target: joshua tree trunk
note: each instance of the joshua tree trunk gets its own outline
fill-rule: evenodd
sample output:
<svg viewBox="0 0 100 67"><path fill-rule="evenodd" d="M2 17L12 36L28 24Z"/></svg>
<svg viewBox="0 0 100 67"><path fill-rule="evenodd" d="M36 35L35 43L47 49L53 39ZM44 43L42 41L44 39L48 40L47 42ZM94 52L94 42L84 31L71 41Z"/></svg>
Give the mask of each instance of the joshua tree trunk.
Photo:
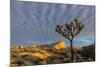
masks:
<svg viewBox="0 0 100 67"><path fill-rule="evenodd" d="M71 50L71 61L73 62L74 61L74 57L73 46L73 40L70 40Z"/></svg>

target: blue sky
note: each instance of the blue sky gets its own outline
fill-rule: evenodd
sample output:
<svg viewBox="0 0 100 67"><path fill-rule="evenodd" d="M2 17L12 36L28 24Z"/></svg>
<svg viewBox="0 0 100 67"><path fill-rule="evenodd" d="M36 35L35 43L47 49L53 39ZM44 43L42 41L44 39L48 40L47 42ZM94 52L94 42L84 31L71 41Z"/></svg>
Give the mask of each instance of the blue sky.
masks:
<svg viewBox="0 0 100 67"><path fill-rule="evenodd" d="M78 18L85 26L84 28L79 35L75 37L74 44L77 45L85 45L90 44L95 42L95 6L84 5L80 5L64 4L59 4L49 3L33 2L19 1L15 1L11 0L11 44L24 44L28 45L26 44L39 43L37 44L51 43L61 40L65 40L66 44L69 45L69 41L67 40L63 37L57 33L55 32L55 28L56 24L61 24L68 23L74 19L74 18Z"/></svg>

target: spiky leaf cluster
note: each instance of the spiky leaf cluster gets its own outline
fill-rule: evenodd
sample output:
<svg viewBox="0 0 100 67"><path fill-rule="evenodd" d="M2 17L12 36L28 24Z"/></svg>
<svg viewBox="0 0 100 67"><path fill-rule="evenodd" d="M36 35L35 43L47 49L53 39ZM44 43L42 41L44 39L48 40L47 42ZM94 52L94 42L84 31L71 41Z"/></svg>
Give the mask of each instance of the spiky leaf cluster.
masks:
<svg viewBox="0 0 100 67"><path fill-rule="evenodd" d="M56 31L57 32L66 38L70 40L74 40L73 39L76 35L80 33L80 31L84 28L84 24L81 23L78 19L74 19L73 21L69 23L65 23L64 25L57 25L55 29Z"/></svg>

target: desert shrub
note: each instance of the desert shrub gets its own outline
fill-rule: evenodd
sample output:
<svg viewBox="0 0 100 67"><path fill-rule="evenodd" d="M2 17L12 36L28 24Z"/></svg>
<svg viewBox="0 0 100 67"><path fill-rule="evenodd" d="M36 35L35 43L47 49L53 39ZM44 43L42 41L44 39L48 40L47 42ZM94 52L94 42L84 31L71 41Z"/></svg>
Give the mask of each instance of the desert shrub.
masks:
<svg viewBox="0 0 100 67"><path fill-rule="evenodd" d="M15 63L19 65L17 66L20 66L24 64L24 60L21 58L17 58L15 62L17 62Z"/></svg>
<svg viewBox="0 0 100 67"><path fill-rule="evenodd" d="M81 51L80 50L80 54L84 57L91 58L95 60L95 46L94 45L90 45L82 48L84 49Z"/></svg>
<svg viewBox="0 0 100 67"><path fill-rule="evenodd" d="M40 61L39 64L43 65L48 64L47 61Z"/></svg>
<svg viewBox="0 0 100 67"><path fill-rule="evenodd" d="M52 63L55 64L62 63L62 60L58 59L55 59L55 61L54 59Z"/></svg>
<svg viewBox="0 0 100 67"><path fill-rule="evenodd" d="M36 58L32 58L34 59L31 59L31 61L34 65L38 65L43 64L42 62L46 62L42 59ZM44 63L44 64L45 64L46 63Z"/></svg>

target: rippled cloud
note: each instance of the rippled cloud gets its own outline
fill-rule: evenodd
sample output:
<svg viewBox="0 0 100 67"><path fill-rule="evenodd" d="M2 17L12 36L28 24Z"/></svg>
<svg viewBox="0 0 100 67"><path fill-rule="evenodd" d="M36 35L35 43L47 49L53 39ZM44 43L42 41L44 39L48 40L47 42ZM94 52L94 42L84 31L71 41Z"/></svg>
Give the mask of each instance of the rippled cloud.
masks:
<svg viewBox="0 0 100 67"><path fill-rule="evenodd" d="M27 41L38 42L42 41L40 42L50 42L57 41L62 39L66 39L64 38L57 33L55 32L55 28L56 24L61 24L68 23L74 19L74 18L78 18L85 26L85 27L82 31L77 37L79 37L84 41L82 42L92 43L90 40L90 42L85 38L83 37L88 37L88 35L90 39L95 39L91 37L94 37L95 33L95 8L94 6L84 5L79 5L63 4L46 3L34 2L28 2L19 1L15 2L15 3L11 5L11 41L12 43L16 43L17 41L17 43L24 40ZM81 40L77 39L77 42Z"/></svg>

